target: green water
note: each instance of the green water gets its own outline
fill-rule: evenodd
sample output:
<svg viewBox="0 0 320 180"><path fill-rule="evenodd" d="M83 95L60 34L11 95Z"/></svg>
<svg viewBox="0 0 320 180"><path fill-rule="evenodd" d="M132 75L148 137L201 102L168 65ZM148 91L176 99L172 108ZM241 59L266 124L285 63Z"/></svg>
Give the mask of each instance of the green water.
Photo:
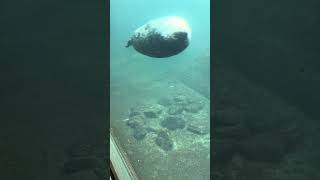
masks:
<svg viewBox="0 0 320 180"><path fill-rule="evenodd" d="M148 180L155 179L160 180L209 179L210 157L210 92L210 75L209 71L210 61L210 11L209 7L210 1L151 1L141 0L133 1L125 0L121 1L111 0L110 45L110 77L111 81L110 90L111 127L123 147L139 178ZM192 38L189 46L182 53L168 58L158 59L148 57L138 53L132 48L125 48L126 43L136 29L148 21L163 16L180 16L186 19L192 30ZM167 98L172 99L176 97L182 97L182 101L190 102L186 104L180 105L178 103L167 106L160 103L161 99ZM191 106L193 102L195 107L200 104L200 109L190 113L187 108ZM132 109L138 109L136 113L141 113L142 117L130 116ZM147 117L145 113L150 111L158 113L155 118ZM167 125L163 125L168 117L175 117ZM127 125L132 122L139 124L138 128ZM180 128L174 129L175 123L181 122ZM167 134L166 138L159 140L162 134Z"/></svg>

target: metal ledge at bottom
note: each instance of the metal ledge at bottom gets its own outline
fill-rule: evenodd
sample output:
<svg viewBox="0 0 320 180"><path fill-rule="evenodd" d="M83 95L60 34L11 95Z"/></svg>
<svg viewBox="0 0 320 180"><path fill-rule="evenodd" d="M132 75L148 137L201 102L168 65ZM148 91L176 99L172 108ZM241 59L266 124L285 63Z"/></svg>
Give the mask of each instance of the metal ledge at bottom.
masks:
<svg viewBox="0 0 320 180"><path fill-rule="evenodd" d="M112 128L110 131L110 163L111 169L115 177L116 178L111 180L138 180L138 178L132 166L125 155L119 144L120 143L117 143L112 131Z"/></svg>

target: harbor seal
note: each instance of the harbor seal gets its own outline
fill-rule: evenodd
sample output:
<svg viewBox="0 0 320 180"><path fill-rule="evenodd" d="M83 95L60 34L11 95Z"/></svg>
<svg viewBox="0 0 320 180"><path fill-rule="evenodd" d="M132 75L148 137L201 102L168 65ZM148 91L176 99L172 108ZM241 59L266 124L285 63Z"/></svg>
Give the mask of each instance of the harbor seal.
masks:
<svg viewBox="0 0 320 180"><path fill-rule="evenodd" d="M152 20L135 30L133 35L127 43L126 47L134 46L132 47L140 53L150 57L159 58L164 58L176 55L178 54L187 48L190 42L191 38L191 30L187 22L183 18L176 16L168 16Z"/></svg>

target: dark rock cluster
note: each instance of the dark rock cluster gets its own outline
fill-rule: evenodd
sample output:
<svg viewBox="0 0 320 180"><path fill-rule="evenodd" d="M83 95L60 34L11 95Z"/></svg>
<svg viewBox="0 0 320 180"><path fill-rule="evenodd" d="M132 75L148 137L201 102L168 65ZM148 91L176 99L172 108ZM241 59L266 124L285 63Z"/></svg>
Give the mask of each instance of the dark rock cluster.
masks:
<svg viewBox="0 0 320 180"><path fill-rule="evenodd" d="M198 126L190 124L189 124L187 128L187 130L195 134L202 135L208 134L209 132L208 133L208 128L202 126Z"/></svg>
<svg viewBox="0 0 320 180"><path fill-rule="evenodd" d="M183 112L184 111L191 113L197 113L204 108L204 104L203 102L198 100L198 101L187 97L183 95L176 95L172 97L166 97L162 98L157 102L161 105L168 107L168 113L172 115L175 114L179 114Z"/></svg>
<svg viewBox="0 0 320 180"><path fill-rule="evenodd" d="M173 142L171 138L169 136L167 132L163 131L159 131L158 135L157 136L156 141L155 141L157 145L163 149L163 150L168 151L173 149Z"/></svg>
<svg viewBox="0 0 320 180"><path fill-rule="evenodd" d="M172 115L181 114L183 110L183 107L181 106L175 106L173 105L169 107L167 113L168 111L168 114Z"/></svg>
<svg viewBox="0 0 320 180"><path fill-rule="evenodd" d="M138 140L141 140L146 136L147 132L144 126L145 116L144 118L143 113L136 111L131 111L129 115L129 119L126 123L127 125L133 129L133 137Z"/></svg>
<svg viewBox="0 0 320 180"><path fill-rule="evenodd" d="M143 140L149 132L154 133L157 135L155 142L162 150L168 151L173 149L173 141L168 132L181 130L188 131L194 134L199 135L204 135L209 133L207 128L198 125L194 123L192 124L188 124L184 115L185 113L189 113L193 114L198 112L203 109L204 105L203 102L194 100L187 97L183 95L176 95L171 97L167 97L159 99L158 104L154 105L144 105L138 106L131 108L126 122L127 126L132 127L132 136L137 140ZM150 125L150 121L159 123L162 128L156 129Z"/></svg>
<svg viewBox="0 0 320 180"><path fill-rule="evenodd" d="M185 120L181 119L183 118L179 116L168 116L165 120L161 122L161 126L162 126L170 130L182 129L184 128L186 123Z"/></svg>

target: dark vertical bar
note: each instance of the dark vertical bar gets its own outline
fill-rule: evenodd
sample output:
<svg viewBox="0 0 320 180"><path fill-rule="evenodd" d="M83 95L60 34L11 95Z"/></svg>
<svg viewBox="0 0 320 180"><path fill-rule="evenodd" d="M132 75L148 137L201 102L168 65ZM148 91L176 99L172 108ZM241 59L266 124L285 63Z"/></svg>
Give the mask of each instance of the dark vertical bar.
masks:
<svg viewBox="0 0 320 180"><path fill-rule="evenodd" d="M214 26L215 21L216 7L215 9L216 4L216 0L212 0L211 2L210 0L210 179L216 179L214 175L215 168L213 167L215 166L214 161L214 147L215 149L214 142L215 137L214 139L215 117L215 95L216 97L215 88L215 75L216 75L214 71L215 57L215 47L216 41L215 24Z"/></svg>
<svg viewBox="0 0 320 180"><path fill-rule="evenodd" d="M64 179L67 175L71 178L90 176L94 179L96 175L93 171L108 172L109 166L107 159L109 146L109 121L108 117L109 91L108 86L109 64L109 34L108 1L40 1L36 0L31 3L26 1L0 1L0 8L0 50L0 119L1 123L0 138L0 166L1 170L0 179L6 180L23 179ZM90 170L83 171L82 167ZM89 158L92 154L96 158ZM109 175L104 174L108 179Z"/></svg>
<svg viewBox="0 0 320 180"><path fill-rule="evenodd" d="M306 1L291 1L283 0L275 2L262 0L255 1L247 0L243 1L227 0L225 1L214 1L213 54L214 95L213 136L213 147L212 151L213 174L216 179L285 179L289 178L306 179L316 179L320 177L319 170L320 144L317 140L319 136L319 120L320 115L317 105L320 99L319 93L320 65L318 60L320 55L319 47L319 29L320 15L318 10L320 6L319 1L312 0Z"/></svg>
<svg viewBox="0 0 320 180"><path fill-rule="evenodd" d="M106 141L107 157L107 165L108 169L105 171L110 173L107 178L112 177L110 178L115 179L111 176L110 157L110 125L111 121L110 114L110 71L111 73L110 66L110 0L109 0L107 1L106 2L106 8L107 12L106 21L106 33L107 41L106 48L107 52L106 65L106 77L107 95L107 101L106 99L107 104L106 109L107 114L106 118L107 116L106 137Z"/></svg>

